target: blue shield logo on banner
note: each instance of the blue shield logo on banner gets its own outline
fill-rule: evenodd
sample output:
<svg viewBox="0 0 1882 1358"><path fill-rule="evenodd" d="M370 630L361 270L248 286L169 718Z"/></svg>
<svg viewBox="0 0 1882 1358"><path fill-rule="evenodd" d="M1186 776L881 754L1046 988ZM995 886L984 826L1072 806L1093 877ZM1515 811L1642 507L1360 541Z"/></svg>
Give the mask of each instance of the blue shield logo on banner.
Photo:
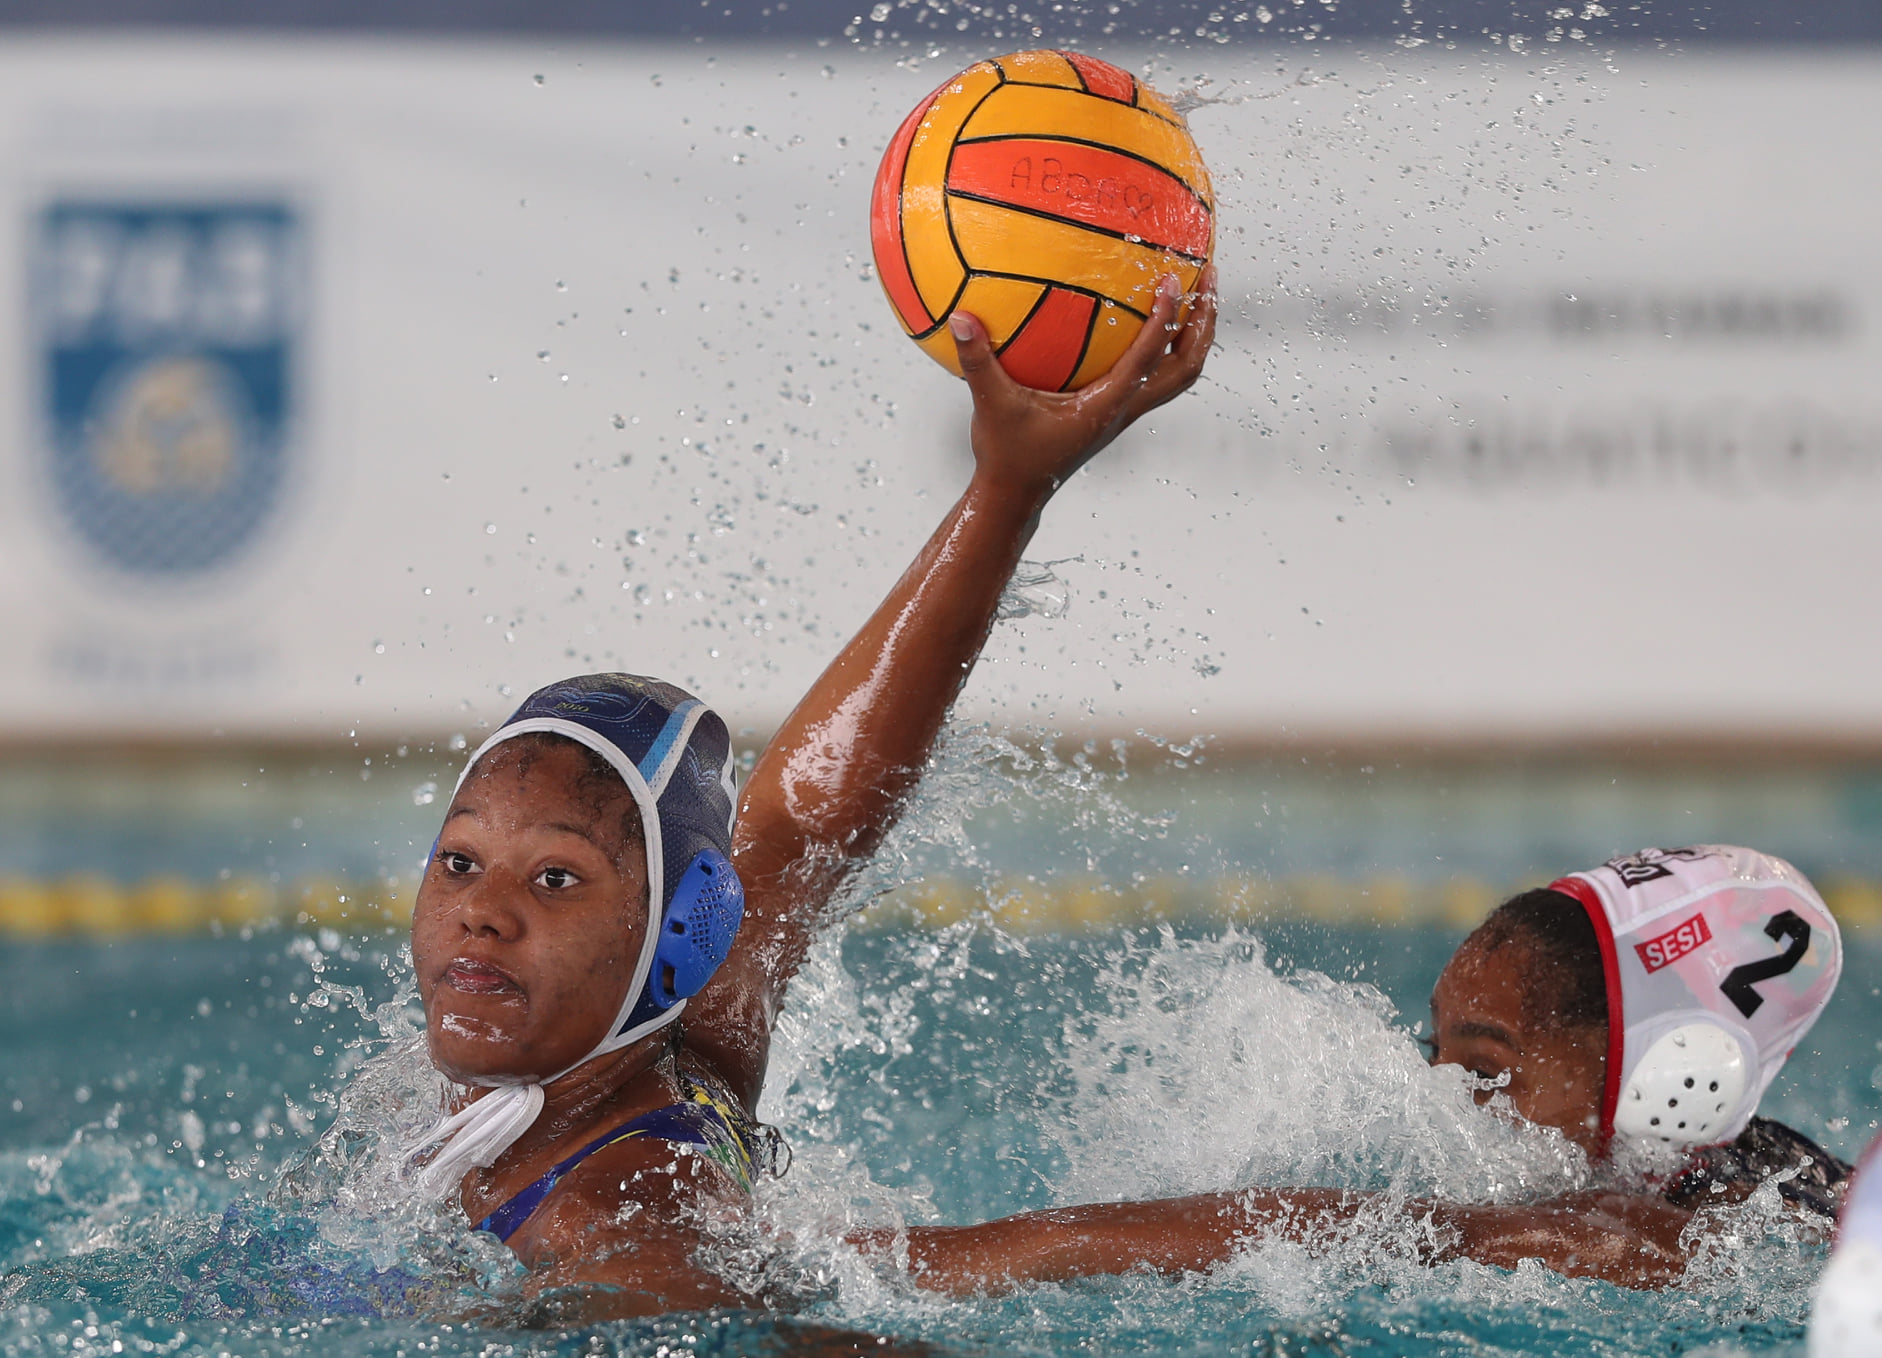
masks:
<svg viewBox="0 0 1882 1358"><path fill-rule="evenodd" d="M36 355L51 486L66 523L94 554L113 567L150 578L195 578L231 563L252 545L278 505L284 487L296 403L301 258L299 225L292 207L283 202L146 203L90 200L52 202L40 214L30 260Z"/></svg>

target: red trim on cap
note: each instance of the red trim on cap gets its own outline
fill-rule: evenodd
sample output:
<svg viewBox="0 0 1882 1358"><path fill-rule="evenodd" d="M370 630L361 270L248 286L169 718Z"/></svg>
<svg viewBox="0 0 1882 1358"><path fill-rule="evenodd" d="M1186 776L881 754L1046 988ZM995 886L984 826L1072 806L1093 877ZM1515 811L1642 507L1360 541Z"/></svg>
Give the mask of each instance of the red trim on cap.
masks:
<svg viewBox="0 0 1882 1358"><path fill-rule="evenodd" d="M1600 948L1606 987L1609 1036L1599 1128L1601 1153L1605 1155L1614 1132L1614 1119L1620 1095L1625 1036L1625 1023L1617 952L1610 921L1597 889L1592 883L1581 877L1571 876L1552 881L1548 889L1570 896L1582 905L1593 925Z"/></svg>

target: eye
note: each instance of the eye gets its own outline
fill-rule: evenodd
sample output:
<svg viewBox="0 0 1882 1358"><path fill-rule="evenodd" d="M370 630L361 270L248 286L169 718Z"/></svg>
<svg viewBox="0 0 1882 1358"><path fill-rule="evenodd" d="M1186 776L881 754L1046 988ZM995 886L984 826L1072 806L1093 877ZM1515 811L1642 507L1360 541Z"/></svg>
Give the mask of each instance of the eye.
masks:
<svg viewBox="0 0 1882 1358"><path fill-rule="evenodd" d="M544 869L535 880L540 885L551 890L562 890L578 884L582 880L566 867L552 866Z"/></svg>
<svg viewBox="0 0 1882 1358"><path fill-rule="evenodd" d="M469 855L459 851L444 850L438 854L437 859L448 875L457 876L469 875L477 870L477 864Z"/></svg>

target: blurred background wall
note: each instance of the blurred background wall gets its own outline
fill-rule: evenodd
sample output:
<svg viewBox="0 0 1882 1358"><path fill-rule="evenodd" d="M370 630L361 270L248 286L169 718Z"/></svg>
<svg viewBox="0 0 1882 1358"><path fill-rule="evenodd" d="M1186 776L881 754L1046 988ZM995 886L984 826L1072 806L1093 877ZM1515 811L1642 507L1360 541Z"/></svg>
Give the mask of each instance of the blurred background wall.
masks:
<svg viewBox="0 0 1882 1358"><path fill-rule="evenodd" d="M1798 858L1860 922L1882 901L1882 647L1868 590L1882 569L1882 271L1872 241L1882 198L1882 19L1872 5L1122 4L1026 12L967 4L325 6L89 1L0 8L0 515L0 917L23 929L149 927L400 907L463 749L532 687L569 672L618 667L670 675L715 701L754 747L864 615L965 480L965 394L897 334L868 260L866 194L887 134L924 91L980 55L1064 42L1130 65L1181 100L1218 178L1224 325L1205 385L1124 440L1061 496L962 710L1030 756L964 736L956 759L1005 786L1037 787L1039 756L1099 785L1120 819L1094 826L1088 804L983 796L968 866L937 850L910 869L978 883L930 890L924 909L945 915L997 877L1015 908L1052 921L1154 911L1297 911L1466 922L1498 888L1660 840L1737 839Z"/></svg>

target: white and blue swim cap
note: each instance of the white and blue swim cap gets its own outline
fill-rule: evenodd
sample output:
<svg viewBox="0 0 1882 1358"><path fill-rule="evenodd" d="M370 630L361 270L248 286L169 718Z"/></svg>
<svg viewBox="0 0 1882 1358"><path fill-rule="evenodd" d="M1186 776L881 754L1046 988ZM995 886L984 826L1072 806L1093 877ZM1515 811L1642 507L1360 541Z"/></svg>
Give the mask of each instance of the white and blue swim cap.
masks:
<svg viewBox="0 0 1882 1358"><path fill-rule="evenodd" d="M456 785L461 787L481 759L507 741L541 734L566 738L596 753L619 775L635 801L643 833L649 884L646 933L621 1009L598 1044L571 1065L528 1084L501 1085L444 1121L416 1149L447 1142L423 1171L427 1183L452 1184L470 1167L490 1165L534 1121L543 1104L543 1087L594 1058L625 1048L675 1021L728 954L743 913L743 891L730 860L735 801L735 763L726 724L710 707L677 686L642 676L606 672L562 680L535 692L473 753Z"/></svg>
<svg viewBox="0 0 1882 1358"><path fill-rule="evenodd" d="M673 1021L726 955L742 913L742 892L729 864L735 805L735 766L726 724L712 709L675 685L639 676L608 672L563 680L534 692L472 756L457 783L459 789L479 760L506 741L543 733L569 739L597 753L619 774L636 802L643 830L649 886L647 935L621 1012L607 1039L583 1060L626 1046ZM680 918L669 918L677 904Z"/></svg>

